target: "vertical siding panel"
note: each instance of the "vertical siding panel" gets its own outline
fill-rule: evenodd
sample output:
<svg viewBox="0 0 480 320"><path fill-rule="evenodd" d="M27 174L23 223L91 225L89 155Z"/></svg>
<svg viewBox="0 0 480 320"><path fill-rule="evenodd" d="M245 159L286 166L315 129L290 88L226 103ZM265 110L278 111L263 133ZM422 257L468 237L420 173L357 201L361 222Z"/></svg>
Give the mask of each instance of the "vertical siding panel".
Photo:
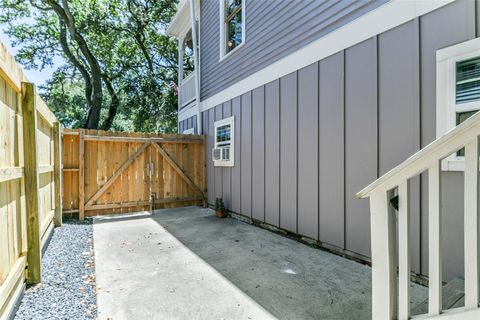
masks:
<svg viewBox="0 0 480 320"><path fill-rule="evenodd" d="M280 227L292 232L296 232L297 202L297 73L295 72L281 78L280 83L280 114L281 127L280 136L281 142L280 151L281 155L280 162Z"/></svg>
<svg viewBox="0 0 480 320"><path fill-rule="evenodd" d="M194 128L194 133L197 134L198 134L197 123L197 115L193 116L192 119L193 121L192 128Z"/></svg>
<svg viewBox="0 0 480 320"><path fill-rule="evenodd" d="M240 214L241 208L241 140L242 136L241 119L241 97L237 97L232 100L232 112L235 118L235 126L234 157L234 166L232 169L231 187L232 193L231 197L232 199L232 211Z"/></svg>
<svg viewBox="0 0 480 320"><path fill-rule="evenodd" d="M265 219L267 223L277 226L279 226L279 207L280 163L280 133L279 84L279 79L266 85L265 90Z"/></svg>
<svg viewBox="0 0 480 320"><path fill-rule="evenodd" d="M346 199L345 203L346 243L346 249L358 253L368 256L370 255L370 220L368 200L364 199L360 200L355 196L358 191L376 179L377 175L377 85L376 38L372 38L346 50L345 65L345 177Z"/></svg>
<svg viewBox="0 0 480 320"><path fill-rule="evenodd" d="M223 167L222 170L223 180L222 182L223 198L225 205L228 210L232 210L231 203L231 167ZM231 101L228 101L223 104L223 119L230 117L232 114L232 108Z"/></svg>
<svg viewBox="0 0 480 320"><path fill-rule="evenodd" d="M252 217L259 220L264 221L265 179L264 181L265 175L265 130L264 87L262 86L252 91Z"/></svg>
<svg viewBox="0 0 480 320"><path fill-rule="evenodd" d="M251 102L252 98L251 91L241 96L241 135L242 133L241 142L241 152L240 156L241 162L241 213L252 218L252 106Z"/></svg>
<svg viewBox="0 0 480 320"><path fill-rule="evenodd" d="M215 198L222 198L223 196L223 168L221 167L215 167L214 172L215 170L214 177ZM214 108L215 112L215 121L217 121L223 119L223 105L219 105Z"/></svg>
<svg viewBox="0 0 480 320"><path fill-rule="evenodd" d="M209 204L215 204L215 190L214 185L215 187L214 173L215 173L211 150L213 149L214 145L214 135L213 131L214 127L214 123L215 109L213 108L205 112L206 118L205 123L205 127L206 133L208 137L207 152L207 174L208 200Z"/></svg>
<svg viewBox="0 0 480 320"><path fill-rule="evenodd" d="M421 94L421 147L427 146L436 136L436 50L475 38L475 10L473 1L457 1L423 16L420 19L420 54L421 76L420 80ZM425 173L421 179L421 192L422 196L421 207L421 270L422 274L428 274L428 196L428 178ZM444 243L451 240L460 244L453 252L444 252L443 257L452 261L463 261L463 243L457 239L463 235L454 234L444 229ZM446 214L445 210L441 210L444 221L443 226L449 226L452 230L459 229L463 224L463 215ZM446 193L446 189L455 192L462 192L462 184L457 184L453 179L443 188L444 200L451 199ZM463 272L463 263L458 263L456 271ZM463 194L452 196L456 198L463 198ZM445 274L453 272L452 270L444 269ZM455 203L447 205L454 207ZM464 204L458 203L459 207Z"/></svg>
<svg viewBox="0 0 480 320"><path fill-rule="evenodd" d="M318 64L315 63L298 71L298 233L316 239L318 236Z"/></svg>
<svg viewBox="0 0 480 320"><path fill-rule="evenodd" d="M379 172L381 176L418 151L420 146L419 66L418 20L414 20L380 35L378 39L378 55L379 77L378 82L379 108L379 132L378 136L379 152ZM419 272L420 262L420 217L419 178L410 181L409 191L411 195L409 200L410 212L411 262L413 271Z"/></svg>
<svg viewBox="0 0 480 320"><path fill-rule="evenodd" d="M319 183L320 189L319 204L320 208L319 219L319 240L339 247L344 249L344 52L340 53L320 61L319 97L319 172L320 179Z"/></svg>
<svg viewBox="0 0 480 320"><path fill-rule="evenodd" d="M464 277L464 262L464 177L462 173L456 172L443 172L441 178L442 192L446 195L441 197L442 223L443 227L442 233L443 277L446 282L455 277Z"/></svg>

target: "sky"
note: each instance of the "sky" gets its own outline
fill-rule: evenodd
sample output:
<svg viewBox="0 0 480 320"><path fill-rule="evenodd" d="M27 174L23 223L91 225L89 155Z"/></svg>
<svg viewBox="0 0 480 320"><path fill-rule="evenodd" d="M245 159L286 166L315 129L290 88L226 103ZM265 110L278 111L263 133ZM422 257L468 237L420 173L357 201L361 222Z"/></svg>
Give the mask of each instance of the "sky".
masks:
<svg viewBox="0 0 480 320"><path fill-rule="evenodd" d="M45 84L45 81L51 78L52 74L55 70L55 68L51 68L47 67L47 68L41 71L33 70L34 69L28 70L24 68L24 70L29 80L37 85L37 86ZM5 44L11 53L15 55L19 48L19 47L12 48L11 41L7 35L0 28L0 41ZM55 59L56 60L61 63L60 59Z"/></svg>

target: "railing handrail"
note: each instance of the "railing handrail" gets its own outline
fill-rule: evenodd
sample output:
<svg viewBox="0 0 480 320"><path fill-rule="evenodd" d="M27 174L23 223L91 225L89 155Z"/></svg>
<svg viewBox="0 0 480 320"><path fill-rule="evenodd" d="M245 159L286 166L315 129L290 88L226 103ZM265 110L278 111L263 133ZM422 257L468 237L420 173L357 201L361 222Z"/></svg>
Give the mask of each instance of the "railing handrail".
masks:
<svg viewBox="0 0 480 320"><path fill-rule="evenodd" d="M444 158L462 148L468 140L480 134L475 129L480 126L480 112L478 112L425 147L414 154L396 167L389 171L357 193L357 198L366 198L376 189L380 187L386 190L396 187L401 180L411 178L427 169L431 165L432 161L437 161Z"/></svg>

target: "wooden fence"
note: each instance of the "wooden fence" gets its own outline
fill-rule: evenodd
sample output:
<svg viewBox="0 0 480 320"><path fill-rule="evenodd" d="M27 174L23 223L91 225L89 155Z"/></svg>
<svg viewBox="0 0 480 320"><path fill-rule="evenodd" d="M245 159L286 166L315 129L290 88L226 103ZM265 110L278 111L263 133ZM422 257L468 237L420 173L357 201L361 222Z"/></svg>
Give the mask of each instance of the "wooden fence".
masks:
<svg viewBox="0 0 480 320"><path fill-rule="evenodd" d="M204 137L199 135L144 134L134 133L118 133L80 129L80 130L63 130L63 178L64 182L63 205L64 214L78 214L80 220L87 216L132 212L161 208L201 204L205 199L205 170Z"/></svg>
<svg viewBox="0 0 480 320"><path fill-rule="evenodd" d="M41 247L53 228L53 218L58 226L61 222L61 203L60 195L61 185L60 134L61 128L56 118L37 94L34 85L28 82L22 70L0 42L0 319L6 318L12 310L15 299L19 295L26 279L28 283L37 283L41 281Z"/></svg>

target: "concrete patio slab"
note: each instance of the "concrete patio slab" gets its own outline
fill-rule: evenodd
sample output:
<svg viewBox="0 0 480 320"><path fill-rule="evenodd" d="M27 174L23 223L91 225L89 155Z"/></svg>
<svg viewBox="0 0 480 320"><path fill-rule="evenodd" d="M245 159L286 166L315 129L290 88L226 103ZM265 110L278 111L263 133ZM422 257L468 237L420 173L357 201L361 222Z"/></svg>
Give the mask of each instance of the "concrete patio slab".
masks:
<svg viewBox="0 0 480 320"><path fill-rule="evenodd" d="M316 249L254 226L232 219L216 219L212 210L195 207L158 210L151 216L147 214L133 216L96 219L94 225L94 239L98 294L98 315L100 319L270 319L371 319L371 270L368 266ZM412 284L412 303L417 304L427 296L426 288Z"/></svg>

